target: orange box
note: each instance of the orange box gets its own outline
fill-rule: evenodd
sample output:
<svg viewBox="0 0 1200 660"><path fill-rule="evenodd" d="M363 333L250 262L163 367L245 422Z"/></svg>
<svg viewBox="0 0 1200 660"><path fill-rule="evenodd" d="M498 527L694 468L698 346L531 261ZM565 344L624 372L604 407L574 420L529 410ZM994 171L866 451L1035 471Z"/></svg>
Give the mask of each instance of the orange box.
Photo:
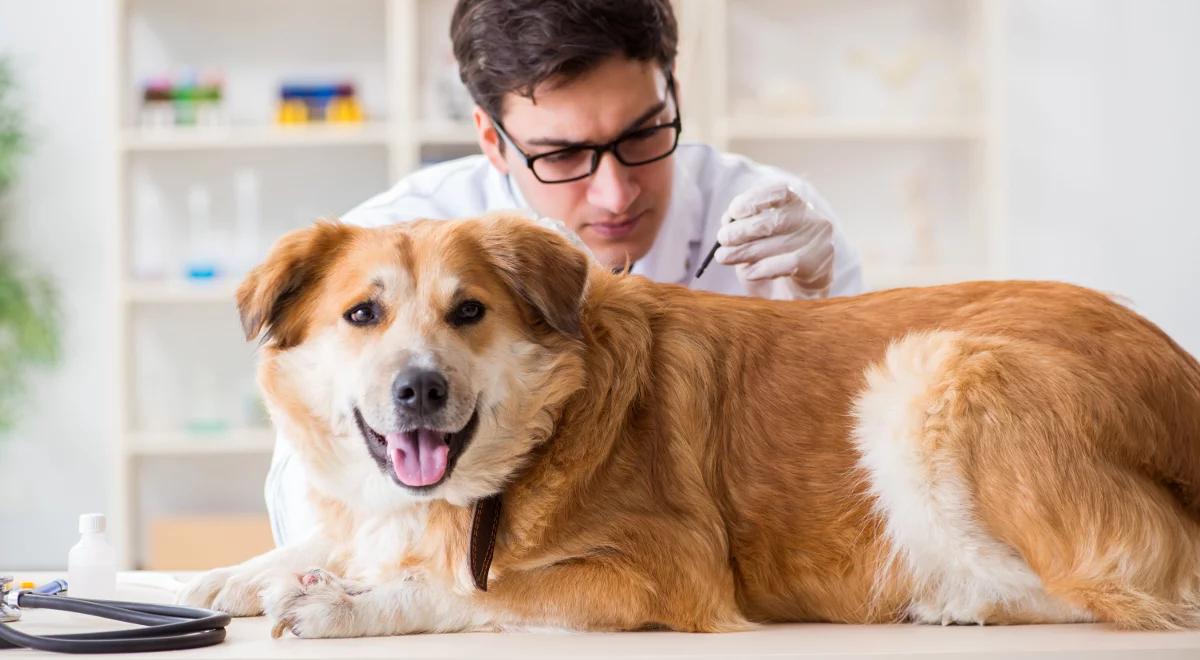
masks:
<svg viewBox="0 0 1200 660"><path fill-rule="evenodd" d="M145 568L149 570L203 570L236 564L274 548L268 516L255 514L232 515L176 516L154 518L149 525L149 550Z"/></svg>

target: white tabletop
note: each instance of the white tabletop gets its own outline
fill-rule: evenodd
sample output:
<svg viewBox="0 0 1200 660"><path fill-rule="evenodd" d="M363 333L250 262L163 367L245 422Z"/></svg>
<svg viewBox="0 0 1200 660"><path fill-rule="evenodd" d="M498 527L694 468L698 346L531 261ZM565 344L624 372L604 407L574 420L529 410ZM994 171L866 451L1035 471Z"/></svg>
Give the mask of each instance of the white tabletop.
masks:
<svg viewBox="0 0 1200 660"><path fill-rule="evenodd" d="M1023 658L1200 658L1200 632L1121 632L1104 625L994 626L990 627L894 625L858 626L818 624L769 625L753 632L722 634L691 634L660 632L620 633L482 633L332 640L303 640L290 636L272 640L267 619L259 618L234 619L225 642L214 647L169 653L171 658L336 658L485 658L489 659L588 658L838 658L976 658L980 659ZM70 633L112 628L124 625L61 612L25 610L17 629L34 634ZM165 602L170 599L167 590L148 585L162 576L144 573L122 574L118 598ZM25 650L0 651L0 660L44 655ZM17 580L44 581L58 576L44 573L17 575ZM136 654L122 657L163 657L159 654Z"/></svg>

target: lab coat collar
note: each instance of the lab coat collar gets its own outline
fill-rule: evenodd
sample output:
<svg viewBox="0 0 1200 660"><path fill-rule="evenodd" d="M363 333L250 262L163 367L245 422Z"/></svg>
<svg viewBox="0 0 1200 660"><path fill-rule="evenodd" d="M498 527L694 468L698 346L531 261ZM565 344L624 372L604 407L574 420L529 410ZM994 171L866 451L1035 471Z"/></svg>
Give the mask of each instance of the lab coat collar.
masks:
<svg viewBox="0 0 1200 660"><path fill-rule="evenodd" d="M499 198L505 200L506 203L511 202L511 208L521 211L532 218L536 219L537 213L526 201L518 186L513 182L511 177L507 174L500 174L493 166L492 170L497 176L493 179L501 189L498 193ZM499 208L494 203L490 208Z"/></svg>
<svg viewBox="0 0 1200 660"><path fill-rule="evenodd" d="M644 275L657 281L684 284L690 282L695 264L691 263L693 247L702 241L704 232L703 197L695 176L676 154L670 204L655 241L648 253L633 266L632 273Z"/></svg>

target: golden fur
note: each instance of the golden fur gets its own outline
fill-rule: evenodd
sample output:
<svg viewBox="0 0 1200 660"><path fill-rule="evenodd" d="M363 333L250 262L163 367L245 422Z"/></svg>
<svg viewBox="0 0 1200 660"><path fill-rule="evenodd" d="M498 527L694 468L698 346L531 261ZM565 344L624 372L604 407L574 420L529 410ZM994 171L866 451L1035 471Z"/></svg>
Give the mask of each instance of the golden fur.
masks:
<svg viewBox="0 0 1200 660"><path fill-rule="evenodd" d="M277 423L290 434L314 481L328 547L314 579L256 578L263 600L231 608L270 613L300 635L315 636L551 625L596 631L663 627L686 631L727 631L769 621L891 622L900 620L995 623L1098 620L1133 628L1194 627L1200 615L1200 365L1154 325L1103 295L1074 286L1036 282L981 282L814 301L782 302L709 294L589 267L583 256L558 235L513 217L364 228L325 224L287 236L238 293L249 336L265 335L259 378ZM332 346L351 357L386 340L400 353L416 336L470 362L462 373L499 373L505 391L483 392L493 411L441 492L373 503L340 485L334 473L365 457L361 438L310 384L312 358L288 357L310 345ZM471 500L502 489L503 515L488 592L472 589L466 565ZM390 310L383 328L346 330L341 318L380 270L406 273L387 293ZM485 321L464 331L408 307L445 308L449 289L472 291L489 308ZM393 552L364 559L364 529L403 519L416 531ZM436 595L402 596L375 610L353 604L378 583L408 580ZM338 628L302 618L313 581L338 592L319 606L353 614ZM470 616L412 624L444 597ZM229 570L187 599L209 606L227 585Z"/></svg>

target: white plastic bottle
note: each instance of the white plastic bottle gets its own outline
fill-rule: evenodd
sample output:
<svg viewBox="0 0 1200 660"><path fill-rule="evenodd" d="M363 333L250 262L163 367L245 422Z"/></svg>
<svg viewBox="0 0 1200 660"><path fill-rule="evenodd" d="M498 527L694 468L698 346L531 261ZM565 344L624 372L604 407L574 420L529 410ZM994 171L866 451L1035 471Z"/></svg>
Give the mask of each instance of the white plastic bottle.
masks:
<svg viewBox="0 0 1200 660"><path fill-rule="evenodd" d="M225 246L214 226L211 210L211 195L206 187L196 184L189 188L187 196L188 220L188 253L185 276L192 281L212 281L223 274L220 265L222 250Z"/></svg>
<svg viewBox="0 0 1200 660"><path fill-rule="evenodd" d="M260 204L260 183L258 171L247 168L236 171L234 176L235 186L235 228L233 252L233 275L242 276L249 272L266 254L261 254L259 230L261 217Z"/></svg>
<svg viewBox="0 0 1200 660"><path fill-rule="evenodd" d="M116 559L115 552L105 537L106 521L104 514L92 513L80 515L79 521L80 541L71 548L68 557L68 596L79 598L102 599L111 599L115 598L116 582Z"/></svg>

